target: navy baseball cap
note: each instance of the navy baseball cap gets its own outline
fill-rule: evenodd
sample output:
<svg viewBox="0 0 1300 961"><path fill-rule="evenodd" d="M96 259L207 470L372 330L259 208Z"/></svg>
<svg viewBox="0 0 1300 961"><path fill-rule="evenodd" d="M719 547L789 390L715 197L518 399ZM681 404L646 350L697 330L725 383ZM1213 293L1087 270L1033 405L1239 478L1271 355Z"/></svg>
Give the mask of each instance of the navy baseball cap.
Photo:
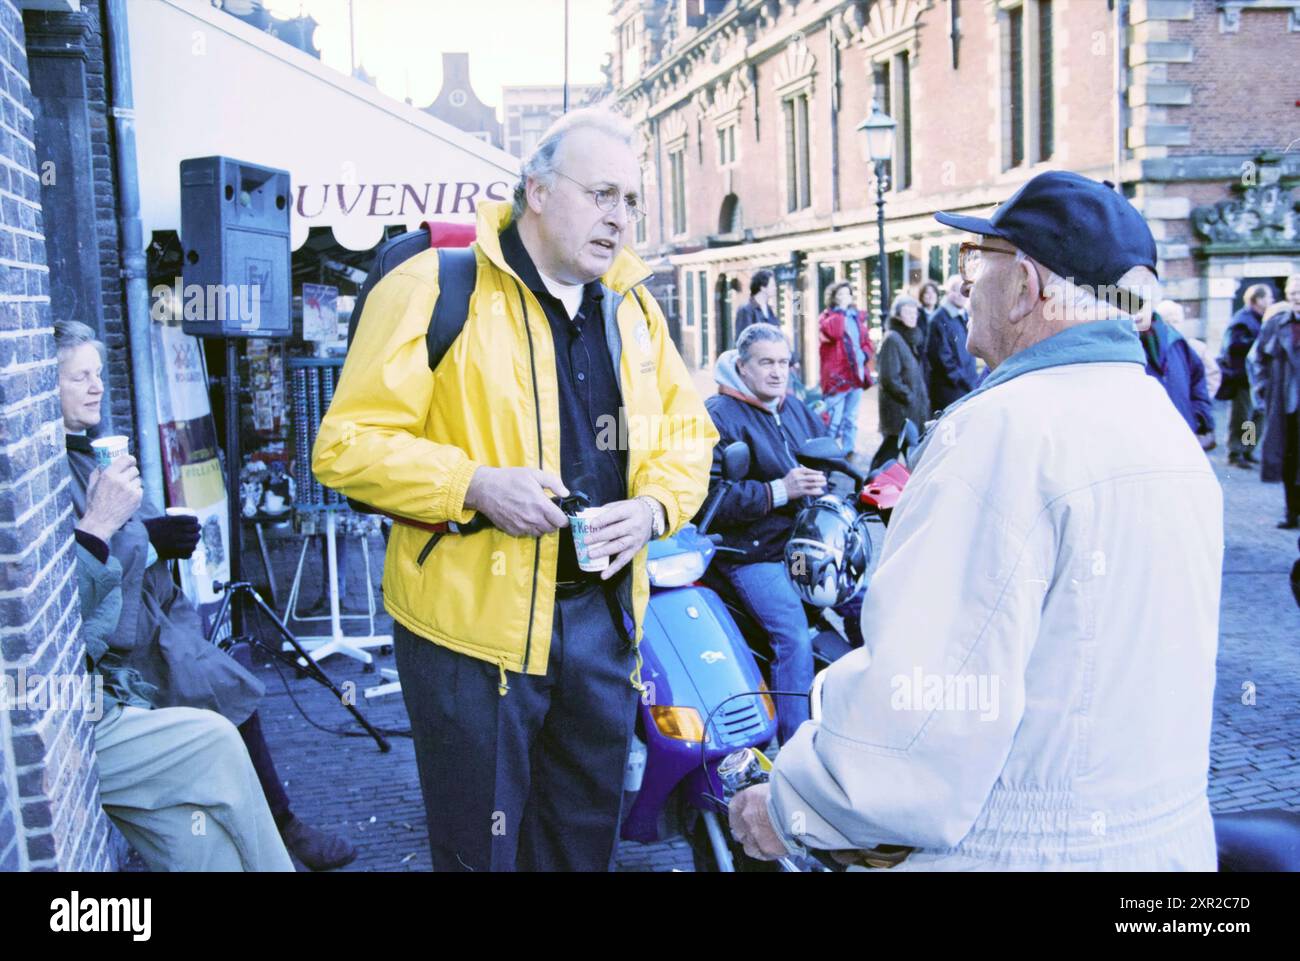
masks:
<svg viewBox="0 0 1300 961"><path fill-rule="evenodd" d="M1107 181L1095 181L1069 171L1047 171L1029 180L987 218L937 212L934 219L948 226L978 234L1001 237L1061 277L1096 290L1114 286L1133 267L1145 267L1156 272L1156 247L1151 231L1138 211Z"/></svg>

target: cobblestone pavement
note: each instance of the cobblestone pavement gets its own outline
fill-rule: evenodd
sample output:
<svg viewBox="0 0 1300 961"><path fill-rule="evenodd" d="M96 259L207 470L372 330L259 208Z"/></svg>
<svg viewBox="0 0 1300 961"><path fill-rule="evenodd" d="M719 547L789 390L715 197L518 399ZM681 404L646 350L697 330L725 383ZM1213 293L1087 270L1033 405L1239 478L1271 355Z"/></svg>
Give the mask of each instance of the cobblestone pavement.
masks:
<svg viewBox="0 0 1300 961"><path fill-rule="evenodd" d="M1259 807L1300 808L1300 613L1290 596L1287 574L1296 555L1296 534L1274 528L1283 504L1279 485L1261 485L1255 473L1227 467L1223 446L1210 455L1224 487L1226 549L1209 797L1216 812ZM295 709L290 693L315 722L333 728L356 727L328 691L285 670L283 683L271 667L259 666L259 674L268 686L261 713L269 742L296 812L308 823L347 835L360 849L359 859L346 870L429 870L423 810L410 739L393 736L391 753L381 754L367 737L339 737L313 728ZM690 850L680 837L649 844L623 843L618 852L618 868L627 871L692 870ZM358 696L363 711L375 725L403 730L408 724L400 694L370 701ZM324 666L337 683L351 682L359 692L379 680L349 658L333 655ZM271 541L282 604L297 560L297 541ZM319 564L309 563L303 592L308 604L320 594ZM360 563L353 563L356 580L347 596L352 603L362 602ZM260 563L251 555L245 571L256 580L261 574ZM872 450L877 441L864 423L863 449ZM392 656L378 656L379 665L392 667ZM381 633L390 631L390 621L381 616Z"/></svg>

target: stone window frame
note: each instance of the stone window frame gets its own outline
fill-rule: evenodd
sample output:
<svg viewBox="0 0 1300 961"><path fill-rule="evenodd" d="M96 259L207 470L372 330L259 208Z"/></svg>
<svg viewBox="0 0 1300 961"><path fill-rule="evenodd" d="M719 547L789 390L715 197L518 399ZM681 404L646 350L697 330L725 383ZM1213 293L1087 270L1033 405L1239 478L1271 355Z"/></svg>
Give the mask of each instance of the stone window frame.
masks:
<svg viewBox="0 0 1300 961"><path fill-rule="evenodd" d="M714 118L713 125L718 148L718 169L723 170L739 167L741 153L741 107L736 108ZM725 158L724 137L730 133L729 145L731 154L729 159Z"/></svg>
<svg viewBox="0 0 1300 961"><path fill-rule="evenodd" d="M1219 16L1219 28L1221 33L1237 33L1240 28L1241 12L1246 11L1289 11L1288 32L1300 32L1300 0L1217 0L1216 5Z"/></svg>
<svg viewBox="0 0 1300 961"><path fill-rule="evenodd" d="M780 98L782 140L781 165L787 214L797 214L813 207L811 165L812 105L811 96L812 88L810 84ZM804 118L802 138L800 134L800 114L801 104ZM789 124L786 115L787 106L792 111ZM795 140L790 142L792 128Z"/></svg>
<svg viewBox="0 0 1300 961"><path fill-rule="evenodd" d="M670 236L674 238L687 236L689 215L686 197L686 138L682 137L666 147L669 171L670 198Z"/></svg>
<svg viewBox="0 0 1300 961"><path fill-rule="evenodd" d="M999 116L1001 155L1000 162L1003 172L1026 170L1051 161L1059 152L1059 145L1053 135L1052 153L1042 156L1042 143L1040 19L1044 2L1051 4L1053 0L995 0L994 15L996 19L999 72ZM1024 155L1017 162L1014 157L1010 51L1011 35L1011 13L1020 11L1022 36L1021 99L1024 118L1022 134ZM1053 94L1052 112L1054 124L1058 110L1059 87L1055 79L1059 66L1057 35L1054 27L1051 71Z"/></svg>
<svg viewBox="0 0 1300 961"><path fill-rule="evenodd" d="M781 56L782 62L778 68L773 85L773 91L778 107L779 128L782 132L781 168L787 215L810 211L813 207L811 140L813 128L813 99L816 75L816 57L809 51L804 34L794 34ZM795 135L798 139L800 99L803 101L805 135L802 142L791 143L786 117L787 104L791 105ZM795 158L795 167L791 169L791 156Z"/></svg>
<svg viewBox="0 0 1300 961"><path fill-rule="evenodd" d="M877 28L888 29L888 24L898 21L870 18L857 38L856 45L862 48L865 54L865 80L875 99L876 65L887 64L890 76L890 103L879 105L896 123L895 150L889 166L891 190L900 191L909 189L915 185L915 153L910 130L905 137L901 85L897 79L902 75L898 68L899 60L906 57L908 77L908 115L915 116L910 108L913 100L911 90L915 85L915 72L920 46L920 13L929 9L929 5L917 4L912 18L890 32L877 34ZM906 184L900 185L896 173L910 170L911 174ZM893 17L899 11L891 10L884 16Z"/></svg>

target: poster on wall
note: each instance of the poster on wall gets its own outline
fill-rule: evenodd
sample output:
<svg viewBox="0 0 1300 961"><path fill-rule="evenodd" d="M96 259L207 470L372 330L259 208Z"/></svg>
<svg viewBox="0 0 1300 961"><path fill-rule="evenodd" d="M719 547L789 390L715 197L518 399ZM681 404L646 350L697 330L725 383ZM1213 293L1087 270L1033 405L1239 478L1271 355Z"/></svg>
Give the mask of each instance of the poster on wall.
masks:
<svg viewBox="0 0 1300 961"><path fill-rule="evenodd" d="M338 291L336 287L326 285L304 284L302 288L303 339L316 342L330 343L336 340L338 333Z"/></svg>
<svg viewBox="0 0 1300 961"><path fill-rule="evenodd" d="M205 634L211 634L221 598L213 589L213 582L230 580L228 516L224 476L218 454L217 436L207 391L208 378L199 339L185 334L180 327L155 322L152 326L158 421L168 507L186 507L197 514L201 527L200 542L190 560L179 562L183 590L198 608Z"/></svg>

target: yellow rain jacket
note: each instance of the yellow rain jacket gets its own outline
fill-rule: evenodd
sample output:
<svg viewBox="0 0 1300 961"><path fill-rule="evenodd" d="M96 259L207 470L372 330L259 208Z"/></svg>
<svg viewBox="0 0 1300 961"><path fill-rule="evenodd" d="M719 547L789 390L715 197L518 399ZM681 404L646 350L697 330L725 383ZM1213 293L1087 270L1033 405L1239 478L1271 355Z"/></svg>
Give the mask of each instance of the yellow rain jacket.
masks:
<svg viewBox="0 0 1300 961"><path fill-rule="evenodd" d="M476 255L479 276L464 328L435 372L429 369L426 338L438 292L438 253L428 250L395 267L371 292L313 451L313 471L322 484L384 512L428 524L471 521L475 513L464 506L465 492L477 467L531 466L562 476L558 387L550 324L540 303L503 260L498 237L512 217L509 203L481 203L478 208ZM427 530L395 522L388 545L383 582L386 610L408 630L458 652L499 665L505 694L507 671L545 674L551 639L559 534L516 538L496 529L432 539ZM651 275L645 263L625 247L604 277L606 329L626 413L628 496L649 495L664 505L669 533L691 520L706 495L716 430L673 343L660 308L640 284ZM638 644L649 593L644 550L632 562L632 602Z"/></svg>

